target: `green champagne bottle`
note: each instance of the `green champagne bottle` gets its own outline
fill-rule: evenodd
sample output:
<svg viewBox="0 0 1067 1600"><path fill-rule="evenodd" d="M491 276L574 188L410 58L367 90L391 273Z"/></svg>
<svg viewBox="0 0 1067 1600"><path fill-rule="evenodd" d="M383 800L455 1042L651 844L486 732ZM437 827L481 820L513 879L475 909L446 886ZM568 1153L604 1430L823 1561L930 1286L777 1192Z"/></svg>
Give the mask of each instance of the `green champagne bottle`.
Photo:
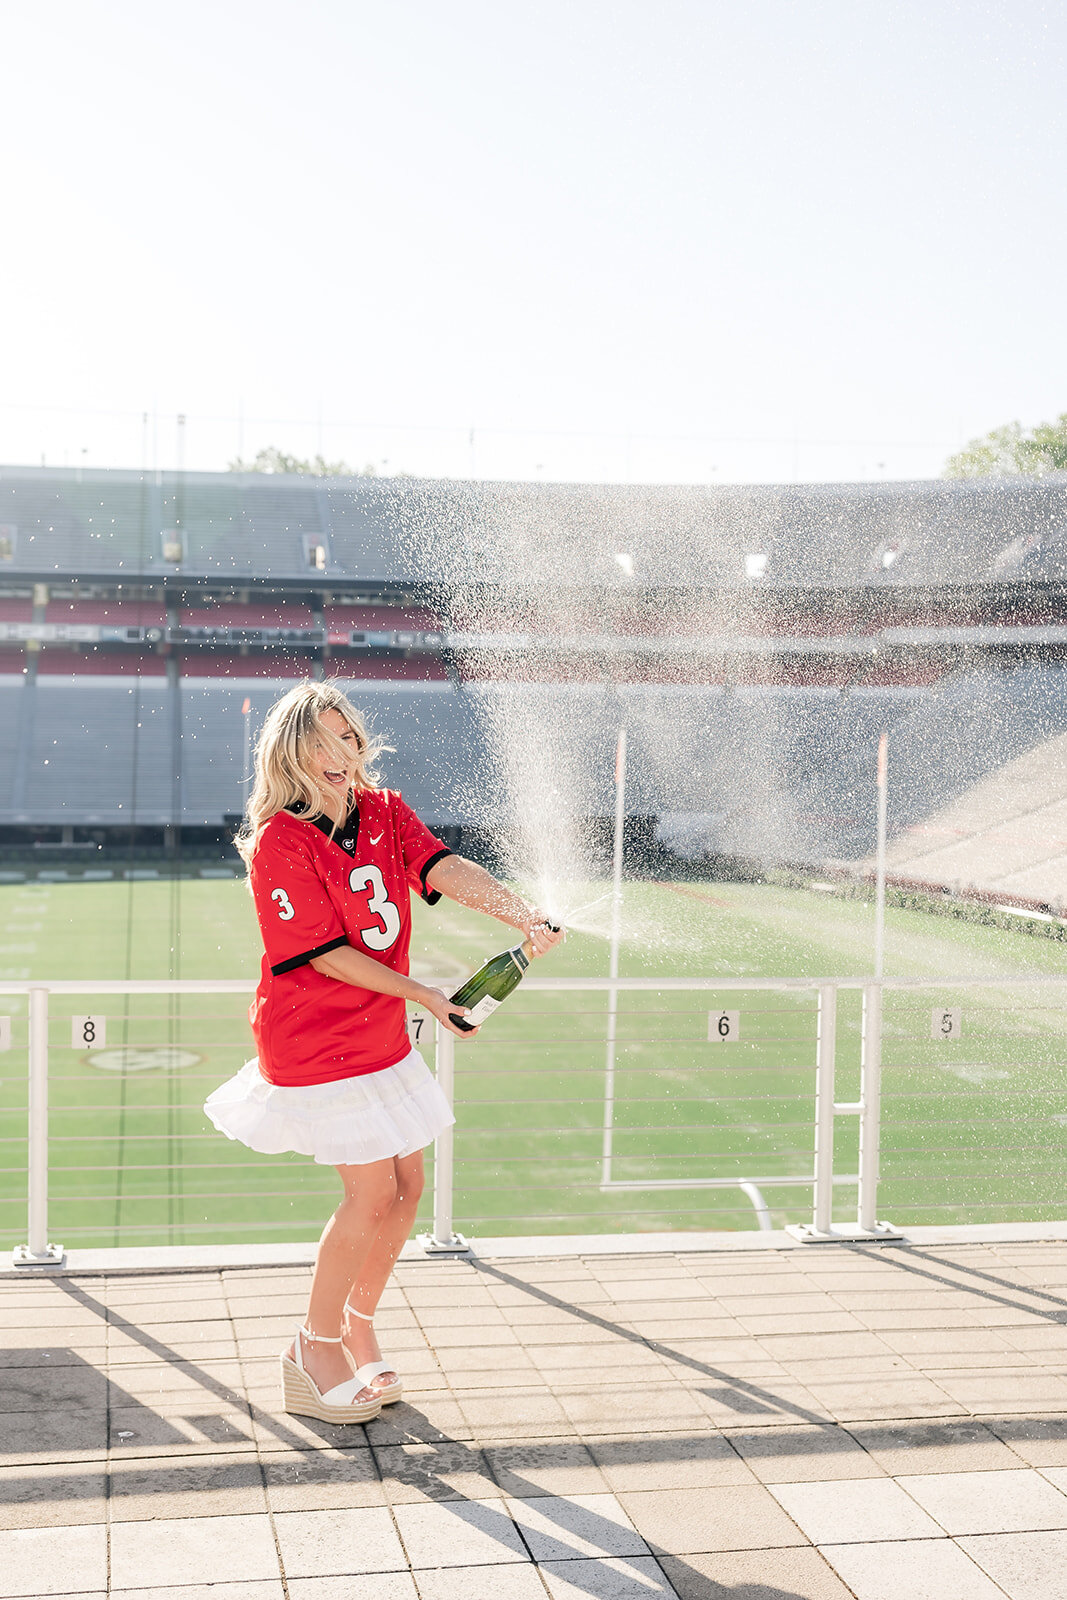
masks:
<svg viewBox="0 0 1067 1600"><path fill-rule="evenodd" d="M470 1008L468 1017L462 1018L457 1014L450 1014L450 1020L460 1031L471 1031L485 1021L516 988L529 966L533 953L530 941L525 939L519 946L501 952L486 962L463 983L450 997L452 1003ZM548 923L552 931L558 931L556 925Z"/></svg>

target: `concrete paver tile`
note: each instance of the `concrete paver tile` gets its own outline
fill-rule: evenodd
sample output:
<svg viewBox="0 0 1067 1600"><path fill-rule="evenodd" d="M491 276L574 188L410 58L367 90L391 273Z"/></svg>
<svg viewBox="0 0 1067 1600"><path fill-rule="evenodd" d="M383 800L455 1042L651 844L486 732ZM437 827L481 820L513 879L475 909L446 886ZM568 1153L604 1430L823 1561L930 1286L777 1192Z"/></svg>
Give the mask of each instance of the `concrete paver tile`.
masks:
<svg viewBox="0 0 1067 1600"><path fill-rule="evenodd" d="M386 1503L398 1504L432 1500L495 1498L499 1492L482 1451L472 1444L448 1442L435 1444L375 1445L374 1454L380 1474Z"/></svg>
<svg viewBox="0 0 1067 1600"><path fill-rule="evenodd" d="M409 1572L380 1572L370 1575L351 1575L288 1579L287 1587L290 1600L419 1600L414 1579ZM161 1600L186 1600L183 1596L161 1597Z"/></svg>
<svg viewBox="0 0 1067 1600"><path fill-rule="evenodd" d="M900 1476L897 1481L950 1535L1014 1532L1047 1529L1067 1529L1067 1496L1033 1468L979 1472L916 1474Z"/></svg>
<svg viewBox="0 0 1067 1600"><path fill-rule="evenodd" d="M616 1438L590 1438L589 1449L606 1483L614 1492L656 1490L701 1489L731 1485L753 1484L756 1479L725 1437L712 1434L661 1434L646 1434L639 1438L623 1435Z"/></svg>
<svg viewBox="0 0 1067 1600"><path fill-rule="evenodd" d="M822 1546L822 1553L849 1586L858 1600L1003 1600L1003 1592L992 1584L966 1553L950 1540L905 1540L896 1541Z"/></svg>
<svg viewBox="0 0 1067 1600"><path fill-rule="evenodd" d="M696 1554L682 1558L663 1556L659 1559L680 1600L786 1600L852 1600L852 1593L835 1574L819 1552L810 1546L769 1550Z"/></svg>
<svg viewBox="0 0 1067 1600"><path fill-rule="evenodd" d="M852 1312L832 1307L824 1310L782 1312L770 1310L770 1305L761 1313L752 1312L739 1316L736 1320L745 1331L760 1337L773 1334L793 1334L826 1333L845 1331L861 1331L864 1325Z"/></svg>
<svg viewBox="0 0 1067 1600"><path fill-rule="evenodd" d="M594 1459L591 1447L575 1438L563 1438L531 1443L486 1443L483 1447L484 1455L498 1490L509 1496L524 1497L608 1492L609 1485Z"/></svg>
<svg viewBox="0 0 1067 1600"><path fill-rule="evenodd" d="M795 1525L779 1506L768 1489L756 1484L699 1489L635 1491L620 1492L618 1499L634 1525L653 1550L675 1555L726 1550L773 1548L803 1543Z"/></svg>
<svg viewBox="0 0 1067 1600"><path fill-rule="evenodd" d="M541 1368L582 1368L594 1373L598 1370L619 1371L632 1368L647 1368L664 1374L665 1364L664 1357L642 1342L619 1336L608 1343L599 1342L538 1344L530 1349L530 1359Z"/></svg>
<svg viewBox="0 0 1067 1600"><path fill-rule="evenodd" d="M529 1561L529 1556L502 1497L470 1501L425 1502L395 1506L394 1513L412 1567L471 1567Z"/></svg>
<svg viewBox="0 0 1067 1600"><path fill-rule="evenodd" d="M890 1478L861 1479L771 1485L769 1489L810 1541L817 1545L944 1537L943 1529Z"/></svg>
<svg viewBox="0 0 1067 1600"><path fill-rule="evenodd" d="M229 1583L183 1585L179 1590L171 1586L117 1590L112 1591L113 1598L121 1596L121 1600L284 1600L283 1582L278 1578Z"/></svg>
<svg viewBox="0 0 1067 1600"><path fill-rule="evenodd" d="M769 1358L788 1365L809 1360L851 1358L860 1363L871 1357L883 1356L893 1347L879 1335L866 1330L802 1334L776 1334L762 1336L757 1343Z"/></svg>
<svg viewBox="0 0 1067 1600"><path fill-rule="evenodd" d="M102 1524L107 1521L106 1478L102 1459L91 1463L72 1462L0 1467L0 1529L43 1527L62 1527L79 1524Z"/></svg>
<svg viewBox="0 0 1067 1600"><path fill-rule="evenodd" d="M1067 1600L1067 1531L1035 1531L1021 1533L964 1537L959 1540L960 1546L1011 1600Z"/></svg>
<svg viewBox="0 0 1067 1600"><path fill-rule="evenodd" d="M766 1385L739 1378L729 1383L694 1384L692 1388L700 1402L706 1418L718 1427L724 1429L743 1425L777 1427L788 1422L818 1423L830 1420L830 1412L811 1390L794 1383L778 1380Z"/></svg>
<svg viewBox="0 0 1067 1600"><path fill-rule="evenodd" d="M884 1477L884 1469L849 1432L832 1424L743 1431L729 1430L725 1437L759 1480L765 1483L786 1483Z"/></svg>
<svg viewBox="0 0 1067 1600"><path fill-rule="evenodd" d="M0 1366L36 1366L47 1362L50 1366L71 1365L82 1365L99 1361L107 1343L107 1329L105 1324L99 1322L73 1330L52 1328L38 1329L20 1329L9 1336L7 1345L0 1349ZM4 1325L0 1314L0 1329Z"/></svg>
<svg viewBox="0 0 1067 1600"><path fill-rule="evenodd" d="M241 1451L253 1448L252 1429L247 1411L234 1408L226 1410L206 1404L195 1410L190 1407L165 1413L146 1406L131 1406L111 1409L109 1446L113 1453L142 1456L165 1448L169 1453L216 1453L230 1449Z"/></svg>
<svg viewBox="0 0 1067 1600"><path fill-rule="evenodd" d="M179 1292L157 1302L131 1304L108 1308L108 1322L111 1327L127 1328L132 1325L152 1332L153 1337L158 1337L155 1331L159 1325L207 1322L227 1319L231 1310L222 1294L196 1299L187 1299Z"/></svg>
<svg viewBox="0 0 1067 1600"><path fill-rule="evenodd" d="M913 1327L883 1329L876 1337L887 1347L921 1364L923 1358L935 1355L941 1356L985 1354L995 1359L986 1364L992 1365L1013 1347L1008 1338L1009 1332L1022 1330L1008 1330L1004 1332L983 1328L957 1328L953 1329Z"/></svg>
<svg viewBox="0 0 1067 1600"><path fill-rule="evenodd" d="M420 1600L546 1600L547 1591L539 1570L534 1565L512 1564L497 1566L481 1566L473 1571L467 1568L418 1569L415 1574ZM338 1600L348 1600L347 1596L338 1596Z"/></svg>
<svg viewBox="0 0 1067 1600"><path fill-rule="evenodd" d="M672 1600L675 1593L654 1557L611 1558L601 1561L578 1560L544 1563L540 1569L552 1600L653 1600L657 1596Z"/></svg>
<svg viewBox="0 0 1067 1600"><path fill-rule="evenodd" d="M101 1524L83 1526L65 1525L61 1528L36 1528L0 1531L0 1594L4 1597L26 1596L33 1600L46 1596L66 1596L74 1592L104 1595L107 1587L107 1553L106 1528Z"/></svg>
<svg viewBox="0 0 1067 1600"><path fill-rule="evenodd" d="M280 1512L275 1515L274 1524L287 1581L291 1578L406 1571L408 1565L389 1510L379 1506L357 1508Z"/></svg>
<svg viewBox="0 0 1067 1600"><path fill-rule="evenodd" d="M423 1332L433 1348L443 1354L455 1348L466 1350L471 1346L471 1331L469 1326L446 1327L430 1324L423 1324ZM520 1343L513 1325L502 1322L499 1326L485 1325L477 1321L477 1336L479 1347L508 1347L515 1350L520 1349Z"/></svg>
<svg viewBox="0 0 1067 1600"><path fill-rule="evenodd" d="M938 1373L937 1383L961 1408L976 1414L1001 1414L1013 1411L1034 1411L1067 1412L1067 1380L1044 1368L1032 1366L1024 1370L1006 1369L985 1373L943 1371Z"/></svg>
<svg viewBox="0 0 1067 1600"><path fill-rule="evenodd" d="M956 1415L965 1407L936 1382L915 1373L902 1377L887 1376L846 1381L813 1381L809 1390L836 1420L842 1422L910 1417L917 1418Z"/></svg>
<svg viewBox="0 0 1067 1600"><path fill-rule="evenodd" d="M509 1498L506 1504L536 1563L585 1557L630 1556L648 1554L648 1546L634 1528L616 1497L610 1493L588 1495L544 1496L529 1499Z"/></svg>
<svg viewBox="0 0 1067 1600"><path fill-rule="evenodd" d="M174 1360L180 1363L211 1364L228 1361L235 1362L238 1358L238 1346L226 1324L210 1324L196 1339L167 1340L167 1348ZM160 1357L142 1343L123 1334L109 1340L106 1355L106 1367L116 1382L122 1383L129 1368L150 1368L159 1364Z"/></svg>
<svg viewBox="0 0 1067 1600"><path fill-rule="evenodd" d="M543 1387L489 1396L475 1396L459 1391L459 1406L477 1438L530 1438L564 1436L575 1433L575 1424L565 1408L565 1397L556 1397Z"/></svg>
<svg viewBox="0 0 1067 1600"><path fill-rule="evenodd" d="M111 1530L111 1581L115 1590L278 1578L279 1574L277 1555L268 1517L264 1515L207 1516L113 1523Z"/></svg>
<svg viewBox="0 0 1067 1600"><path fill-rule="evenodd" d="M991 1417L984 1419L986 1426L1011 1449L1014 1454L1029 1464L1040 1468L1067 1465L1067 1417L1022 1415L1005 1417Z"/></svg>
<svg viewBox="0 0 1067 1600"><path fill-rule="evenodd" d="M644 1339L672 1347L676 1341L697 1339L708 1340L747 1339L751 1336L737 1319L728 1317L694 1316L683 1317L676 1315L667 1307L647 1308L641 1315L619 1318L618 1325L623 1331L633 1333Z"/></svg>
<svg viewBox="0 0 1067 1600"><path fill-rule="evenodd" d="M7 1466L26 1465L35 1462L84 1462L105 1457L107 1447L107 1413L102 1408L80 1411L65 1415L49 1412L13 1412L0 1414L0 1457Z"/></svg>
<svg viewBox="0 0 1067 1600"><path fill-rule="evenodd" d="M75 1411L100 1409L105 1403L107 1382L105 1376L85 1361L79 1364L53 1366L42 1363L27 1367L8 1367L0 1388L0 1413L19 1412L56 1412L64 1414Z"/></svg>
<svg viewBox="0 0 1067 1600"><path fill-rule="evenodd" d="M986 1471L1017 1468L1021 1465L1018 1457L980 1419L937 1421L905 1421L887 1424L853 1423L848 1431L879 1466L890 1474Z"/></svg>
<svg viewBox="0 0 1067 1600"><path fill-rule="evenodd" d="M110 1468L110 1515L112 1522L221 1515L262 1513L267 1507L260 1466L252 1453L232 1454L173 1459L166 1455L151 1459L113 1459Z"/></svg>
<svg viewBox="0 0 1067 1600"><path fill-rule="evenodd" d="M368 1426L368 1437L375 1444L435 1443L473 1439L474 1431L457 1400L446 1395L433 1394L419 1397L416 1402L406 1400L387 1406Z"/></svg>
<svg viewBox="0 0 1067 1600"><path fill-rule="evenodd" d="M319 1449L260 1451L258 1460L265 1479L267 1500L273 1512L356 1508L386 1505L386 1496L369 1448L332 1449L324 1445Z"/></svg>
<svg viewBox="0 0 1067 1600"><path fill-rule="evenodd" d="M602 1389L589 1387L556 1390L558 1402L580 1436L684 1428L697 1431L707 1427L706 1406L702 1397L676 1383L659 1385L636 1385L629 1389Z"/></svg>

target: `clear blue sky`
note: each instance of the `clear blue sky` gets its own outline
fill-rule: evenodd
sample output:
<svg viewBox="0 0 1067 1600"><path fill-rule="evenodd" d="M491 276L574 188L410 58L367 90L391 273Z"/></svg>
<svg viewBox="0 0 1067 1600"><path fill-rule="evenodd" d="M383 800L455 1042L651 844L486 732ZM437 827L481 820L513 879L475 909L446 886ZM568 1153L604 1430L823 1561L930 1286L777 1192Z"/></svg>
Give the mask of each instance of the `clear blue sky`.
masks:
<svg viewBox="0 0 1067 1600"><path fill-rule="evenodd" d="M1031 423L1067 410L1065 139L1067 8L1054 0L496 0L183 0L56 0L4 8L0 125L6 241L0 256L0 461L174 465L177 411L187 414L185 465L210 470L266 444L434 474L685 482L931 476L964 440L1014 416Z"/></svg>

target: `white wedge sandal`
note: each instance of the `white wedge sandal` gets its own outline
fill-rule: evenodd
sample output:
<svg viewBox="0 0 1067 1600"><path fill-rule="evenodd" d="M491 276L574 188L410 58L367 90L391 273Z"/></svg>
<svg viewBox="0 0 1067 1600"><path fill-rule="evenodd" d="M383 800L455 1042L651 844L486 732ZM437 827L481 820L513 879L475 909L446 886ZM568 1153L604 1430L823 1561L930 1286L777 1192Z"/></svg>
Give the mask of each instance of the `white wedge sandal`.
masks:
<svg viewBox="0 0 1067 1600"><path fill-rule="evenodd" d="M381 1398L356 1402L355 1397L368 1385L358 1374L322 1393L304 1366L302 1351L302 1338L321 1343L341 1344L343 1339L314 1335L302 1326L294 1342L295 1359L283 1353L280 1358L283 1407L286 1413L311 1417L325 1422L341 1424L366 1422L378 1416L382 1403Z"/></svg>
<svg viewBox="0 0 1067 1600"><path fill-rule="evenodd" d="M383 1359L368 1362L355 1369L355 1378L374 1390L380 1397L382 1405L394 1403L401 1398L403 1391L402 1379L398 1376L393 1384L375 1388L371 1380L386 1372L395 1371L395 1367L388 1361ZM347 1301L343 1309L346 1313L368 1323L373 1323L373 1316L361 1312Z"/></svg>

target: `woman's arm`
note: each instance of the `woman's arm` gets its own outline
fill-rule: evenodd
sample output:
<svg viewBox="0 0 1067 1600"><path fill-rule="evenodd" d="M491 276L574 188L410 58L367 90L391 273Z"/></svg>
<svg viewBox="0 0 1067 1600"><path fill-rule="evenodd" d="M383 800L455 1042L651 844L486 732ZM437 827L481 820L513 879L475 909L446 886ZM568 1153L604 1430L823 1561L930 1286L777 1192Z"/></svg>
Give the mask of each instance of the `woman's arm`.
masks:
<svg viewBox="0 0 1067 1600"><path fill-rule="evenodd" d="M464 857L452 854L436 863L427 875L428 887L469 908L484 912L521 931L530 941L535 955L544 954L564 937L562 930L551 931L542 912L528 905L526 901L484 869Z"/></svg>
<svg viewBox="0 0 1067 1600"><path fill-rule="evenodd" d="M467 1015L469 1008L453 1004L443 991L423 984L405 974L399 973L348 945L343 945L311 960L310 965L317 971L338 981L371 991L401 998L424 1006L453 1033L460 1037L469 1038L473 1036L471 1029L462 1032L451 1023L450 1014Z"/></svg>

